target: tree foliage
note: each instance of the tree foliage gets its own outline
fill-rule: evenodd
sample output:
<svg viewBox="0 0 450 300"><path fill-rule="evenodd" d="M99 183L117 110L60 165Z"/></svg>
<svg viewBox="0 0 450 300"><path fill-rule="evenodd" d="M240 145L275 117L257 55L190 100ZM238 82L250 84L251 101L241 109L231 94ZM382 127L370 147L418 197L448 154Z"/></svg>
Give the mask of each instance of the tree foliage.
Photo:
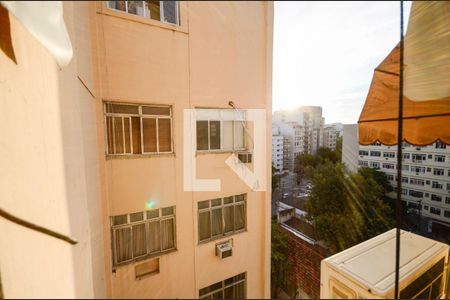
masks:
<svg viewBox="0 0 450 300"><path fill-rule="evenodd" d="M272 298L276 298L278 289L284 287L288 286L288 276L290 268L289 262L287 258L287 254L289 250L288 243L288 238L287 233L283 231L277 223L276 220L272 220L271 235L271 288Z"/></svg>
<svg viewBox="0 0 450 300"><path fill-rule="evenodd" d="M341 162L334 163L328 160L316 167L312 178L313 188L305 207L308 213L308 218L313 221L318 234L327 244L332 251L338 252L370 238L392 228L394 222L392 209L385 200L386 195L391 188L388 181L384 186L384 179L380 171L363 169L355 173L348 173Z"/></svg>

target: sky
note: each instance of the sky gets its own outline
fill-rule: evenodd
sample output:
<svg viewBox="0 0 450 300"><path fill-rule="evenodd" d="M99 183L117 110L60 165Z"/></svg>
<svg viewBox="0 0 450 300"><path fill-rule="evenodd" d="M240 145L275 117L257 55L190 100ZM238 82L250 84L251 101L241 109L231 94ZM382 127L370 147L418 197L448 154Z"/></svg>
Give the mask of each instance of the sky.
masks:
<svg viewBox="0 0 450 300"><path fill-rule="evenodd" d="M340 122L346 124L356 123L363 106L371 81L374 69L384 59L400 40L400 1L360 2L295 2L275 2L274 21L273 87L273 110L287 109L304 105L313 105L322 106L326 124ZM405 20L405 31L410 9L411 2L404 2Z"/></svg>

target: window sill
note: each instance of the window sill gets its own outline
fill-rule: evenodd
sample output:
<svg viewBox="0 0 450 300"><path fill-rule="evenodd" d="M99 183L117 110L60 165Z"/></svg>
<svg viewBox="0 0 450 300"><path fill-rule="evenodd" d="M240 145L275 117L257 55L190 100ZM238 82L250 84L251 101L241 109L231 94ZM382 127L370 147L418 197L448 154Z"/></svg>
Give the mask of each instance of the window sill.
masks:
<svg viewBox="0 0 450 300"><path fill-rule="evenodd" d="M245 149L240 149L242 150L196 150L196 155L214 154L223 154L230 153L228 154L239 153L251 153L251 152Z"/></svg>
<svg viewBox="0 0 450 300"><path fill-rule="evenodd" d="M128 261L116 264L117 265L113 265L112 270L113 273L115 273L118 268L129 266L133 266L134 264L141 263L145 260L151 259L152 258L159 257L163 255L172 254L170 253L178 252L178 250L179 249L175 248L173 249L172 249L144 256Z"/></svg>
<svg viewBox="0 0 450 300"><path fill-rule="evenodd" d="M225 235L223 235L211 238L207 240L199 241L197 245L200 246L207 244L211 242L215 242L221 239L229 239L230 237L238 235L249 231L246 229L242 229L244 230L236 231L236 232Z"/></svg>
<svg viewBox="0 0 450 300"><path fill-rule="evenodd" d="M114 155L110 155L106 154L106 160L125 159L143 159L147 158L166 157L176 157L175 153L171 152L173 153L165 153L145 154L134 154Z"/></svg>
<svg viewBox="0 0 450 300"><path fill-rule="evenodd" d="M162 21L155 20L146 18L141 16L128 13L117 10L111 9L106 6L106 3L102 3L100 8L96 12L103 15L110 16L120 18L126 20L143 24L170 30L174 31L188 34L186 26L173 24Z"/></svg>

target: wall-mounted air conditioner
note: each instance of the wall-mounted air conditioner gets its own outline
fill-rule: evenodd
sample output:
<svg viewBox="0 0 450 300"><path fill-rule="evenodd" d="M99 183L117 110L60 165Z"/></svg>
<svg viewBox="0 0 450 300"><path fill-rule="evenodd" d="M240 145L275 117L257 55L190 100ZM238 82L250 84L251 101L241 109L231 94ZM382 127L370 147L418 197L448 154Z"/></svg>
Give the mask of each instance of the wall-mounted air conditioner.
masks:
<svg viewBox="0 0 450 300"><path fill-rule="evenodd" d="M231 240L223 243L217 244L216 245L216 256L217 256L221 259L232 256L233 252L233 247L232 242Z"/></svg>
<svg viewBox="0 0 450 300"><path fill-rule="evenodd" d="M395 279L395 259L396 229L392 229L371 239L345 250L321 261L321 277L320 298L333 299L355 299L359 298L374 299L394 299ZM447 267L449 259L449 245L405 231L401 231L400 242L400 274L399 283L400 299L448 299L447 291L448 277Z"/></svg>
<svg viewBox="0 0 450 300"><path fill-rule="evenodd" d="M243 163L252 163L252 153L250 152L239 152L238 155L238 159Z"/></svg>

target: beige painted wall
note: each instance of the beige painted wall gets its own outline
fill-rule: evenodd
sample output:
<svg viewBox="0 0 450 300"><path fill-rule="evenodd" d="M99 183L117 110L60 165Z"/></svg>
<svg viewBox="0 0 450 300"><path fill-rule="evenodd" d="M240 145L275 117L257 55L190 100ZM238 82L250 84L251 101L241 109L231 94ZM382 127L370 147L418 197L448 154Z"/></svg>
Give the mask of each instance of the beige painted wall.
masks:
<svg viewBox="0 0 450 300"><path fill-rule="evenodd" d="M103 190L105 265L108 293L110 297L185 298L197 297L199 289L243 272L247 271L247 297L252 298L270 297L270 180L267 181L267 192L253 192L223 163L230 153L197 155L197 178L221 178L224 191L219 193L183 192L183 109L201 106L229 108L228 101L232 100L240 108L267 108L267 124L271 124L271 98L273 3L251 2L180 2L181 27L179 28L109 10L99 2L96 7L95 26L95 54L99 68L95 79L100 90L96 95L100 167L100 174L104 174ZM160 257L160 273L138 281L134 280L134 264L123 266L112 272L109 216L145 210L145 201L151 198L157 200L157 207L176 205L177 213L177 251ZM149 157L105 158L104 151L103 100L139 103L169 104L173 107L173 124L174 154ZM234 256L222 261L214 255L214 242L198 245L197 228L197 201L238 194L248 192L247 209L247 231L233 236ZM267 125L267 175L270 179L271 128Z"/></svg>
<svg viewBox="0 0 450 300"><path fill-rule="evenodd" d="M0 269L4 297L11 298L105 297L103 244L98 161L96 136L95 101L82 82L89 87L92 80L92 67L90 54L89 13L88 3L64 3L64 17L74 49L73 61L61 70L45 48L10 14L12 42L17 60L17 65L0 52L0 207L12 215L68 236L79 242L75 246L0 218Z"/></svg>

